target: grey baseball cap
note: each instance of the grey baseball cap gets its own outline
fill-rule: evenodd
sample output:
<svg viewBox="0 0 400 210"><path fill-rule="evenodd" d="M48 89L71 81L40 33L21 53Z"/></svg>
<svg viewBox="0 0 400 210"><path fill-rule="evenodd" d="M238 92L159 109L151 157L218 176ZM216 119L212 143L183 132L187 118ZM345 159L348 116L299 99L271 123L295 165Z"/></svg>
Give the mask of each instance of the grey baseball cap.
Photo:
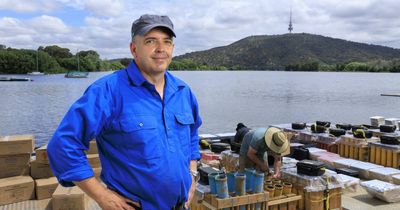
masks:
<svg viewBox="0 0 400 210"><path fill-rule="evenodd" d="M142 35L144 35L154 28L158 27L162 27L168 29L171 35L175 37L176 37L173 27L173 23L172 22L169 18L168 16L164 16L154 15L144 14L146 15L142 15L139 19L135 20L132 24L131 30L131 34L132 38L136 35L144 36Z"/></svg>

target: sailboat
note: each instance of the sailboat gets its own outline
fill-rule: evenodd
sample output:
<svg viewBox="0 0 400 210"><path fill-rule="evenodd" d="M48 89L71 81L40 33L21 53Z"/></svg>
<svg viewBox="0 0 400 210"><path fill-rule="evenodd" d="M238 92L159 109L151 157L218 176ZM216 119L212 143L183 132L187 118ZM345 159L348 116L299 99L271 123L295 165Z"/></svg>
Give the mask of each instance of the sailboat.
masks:
<svg viewBox="0 0 400 210"><path fill-rule="evenodd" d="M40 72L39 73L38 66L38 51L37 49L36 58L36 71L30 72L26 74L36 76L40 75L44 75L46 73Z"/></svg>
<svg viewBox="0 0 400 210"><path fill-rule="evenodd" d="M87 78L89 73L90 72L81 72L80 70L79 53L77 52L78 69L77 71L69 71L65 74L65 78Z"/></svg>

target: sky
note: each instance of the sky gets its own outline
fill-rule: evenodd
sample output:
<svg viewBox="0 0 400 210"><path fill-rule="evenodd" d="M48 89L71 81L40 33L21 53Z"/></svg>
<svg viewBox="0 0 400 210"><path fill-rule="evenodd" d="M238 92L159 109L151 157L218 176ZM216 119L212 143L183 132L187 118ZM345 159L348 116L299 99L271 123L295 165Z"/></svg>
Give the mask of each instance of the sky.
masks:
<svg viewBox="0 0 400 210"><path fill-rule="evenodd" d="M292 7L293 27L293 33L309 33L358 42L388 46L400 49L400 3L396 0L288 0L284 1L280 0L149 0L145 1L127 0L0 0L0 44L13 48L36 49L40 46L56 45L70 49L74 55L78 50L94 50L98 52L102 59L109 59L127 57L131 57L129 49L131 23L143 14L153 14L168 15L173 22L176 34L174 55L179 55L195 51L204 50L229 44L252 35L274 35L288 33L290 11Z"/></svg>

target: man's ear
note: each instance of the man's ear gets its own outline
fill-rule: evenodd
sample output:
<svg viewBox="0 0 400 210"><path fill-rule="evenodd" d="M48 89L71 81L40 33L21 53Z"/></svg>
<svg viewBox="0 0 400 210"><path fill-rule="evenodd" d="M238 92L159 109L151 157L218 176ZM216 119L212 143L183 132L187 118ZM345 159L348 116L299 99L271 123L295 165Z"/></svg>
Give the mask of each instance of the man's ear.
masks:
<svg viewBox="0 0 400 210"><path fill-rule="evenodd" d="M136 46L133 41L130 43L130 49L131 53L134 58L136 57Z"/></svg>

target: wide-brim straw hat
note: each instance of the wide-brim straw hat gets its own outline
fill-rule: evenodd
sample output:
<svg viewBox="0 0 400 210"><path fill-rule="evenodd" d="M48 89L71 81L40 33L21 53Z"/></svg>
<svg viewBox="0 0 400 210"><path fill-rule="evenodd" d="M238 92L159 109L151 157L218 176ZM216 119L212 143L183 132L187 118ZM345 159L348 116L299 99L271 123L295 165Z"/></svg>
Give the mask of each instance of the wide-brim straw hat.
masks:
<svg viewBox="0 0 400 210"><path fill-rule="evenodd" d="M264 137L266 144L270 150L271 149L274 152L280 154L284 152L288 147L289 146L289 142L285 133L280 129L273 127L269 127L265 133L265 137Z"/></svg>

